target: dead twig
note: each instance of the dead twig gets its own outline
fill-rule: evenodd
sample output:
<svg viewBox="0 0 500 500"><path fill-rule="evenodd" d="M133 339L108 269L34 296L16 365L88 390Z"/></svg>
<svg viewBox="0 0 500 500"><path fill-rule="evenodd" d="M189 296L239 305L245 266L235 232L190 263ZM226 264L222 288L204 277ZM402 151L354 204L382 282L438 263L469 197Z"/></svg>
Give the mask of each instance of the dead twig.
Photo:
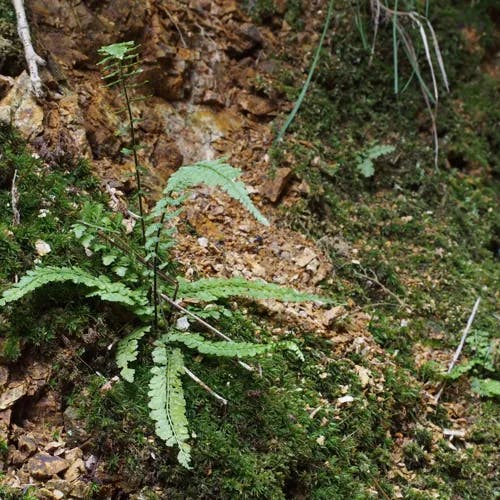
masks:
<svg viewBox="0 0 500 500"><path fill-rule="evenodd" d="M187 49L187 45L178 24L175 19L170 12L165 6L161 5L162 10L163 10L173 25L179 36L181 42L185 49L186 47Z"/></svg>
<svg viewBox="0 0 500 500"><path fill-rule="evenodd" d="M29 72L33 92L37 97L41 97L43 95L42 86L42 82L38 72L38 66L42 66L45 65L45 61L35 51L32 44L29 27L24 6L23 0L11 0L16 13L18 34L24 47L25 57Z"/></svg>
<svg viewBox="0 0 500 500"><path fill-rule="evenodd" d="M379 280L375 272L371 270L371 276L368 275L364 268L360 266L363 271L363 273L354 272L355 275L366 280L374 283L380 287L384 292L397 300L401 307L405 307L406 303L397 295L389 289L382 283Z"/></svg>
<svg viewBox="0 0 500 500"><path fill-rule="evenodd" d="M168 303L173 307L181 311L185 314L191 317L214 334L227 341L232 343L232 339L208 323L198 316L174 301L171 298L164 294L160 294L161 298ZM249 371L254 371L253 367L241 361L238 361L238 364L244 368Z"/></svg>
<svg viewBox="0 0 500 500"><path fill-rule="evenodd" d="M12 223L14 227L20 224L20 213L18 208L19 198L19 193L17 189L16 183L17 175L17 169L16 169L12 180L11 191L11 206L13 214Z"/></svg>
<svg viewBox="0 0 500 500"><path fill-rule="evenodd" d="M482 298L478 297L475 303L465 328L460 342L456 350L452 360L447 370L447 374L450 374L456 363L457 362L465 343L468 334L476 314L478 309L481 299ZM437 405L442 394L445 386L445 382L444 381L438 393L435 398L435 404Z"/></svg>
<svg viewBox="0 0 500 500"><path fill-rule="evenodd" d="M218 394L214 391L205 383L186 367L184 365L184 370L187 375L194 381L199 385L222 404L226 406L227 406L228 402L227 400Z"/></svg>

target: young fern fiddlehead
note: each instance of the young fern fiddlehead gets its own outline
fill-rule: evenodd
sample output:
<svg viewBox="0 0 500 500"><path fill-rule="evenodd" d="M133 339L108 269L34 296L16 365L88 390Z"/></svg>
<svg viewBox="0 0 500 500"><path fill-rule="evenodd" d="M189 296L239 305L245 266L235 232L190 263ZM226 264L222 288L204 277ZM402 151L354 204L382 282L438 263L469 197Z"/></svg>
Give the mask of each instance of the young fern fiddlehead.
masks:
<svg viewBox="0 0 500 500"><path fill-rule="evenodd" d="M135 127L136 120L134 119L131 105L135 101L142 98L132 98L129 94L130 89L136 86L129 82L132 78L142 72L138 54L138 47L133 40L101 47L98 51L103 57L98 64L102 66L104 75L103 79L107 81L107 87L119 86L125 103L125 107L127 114L131 149L123 148L122 152L126 154L132 153L134 161L135 173L138 195L138 200L142 239L144 245L146 242L146 228L144 218L143 198L141 178L141 167L139 163L137 152L140 147L136 140Z"/></svg>

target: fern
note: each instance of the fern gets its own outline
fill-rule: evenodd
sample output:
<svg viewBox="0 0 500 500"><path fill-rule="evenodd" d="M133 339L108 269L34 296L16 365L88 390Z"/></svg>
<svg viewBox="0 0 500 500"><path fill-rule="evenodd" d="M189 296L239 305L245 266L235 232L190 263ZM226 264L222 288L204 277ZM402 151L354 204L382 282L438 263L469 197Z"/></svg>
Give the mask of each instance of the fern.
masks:
<svg viewBox="0 0 500 500"><path fill-rule="evenodd" d="M11 288L4 291L0 300L0 307L23 298L26 295L50 283L63 282L70 282L90 288L90 292L86 295L89 297L97 296L105 301L114 302L119 303L127 307L140 316L148 316L151 312L147 305L147 300L143 293L139 291L133 291L121 283L117 282L112 282L105 276L96 277L79 268L60 267L47 266L28 271L26 275L22 277L18 283L14 284Z"/></svg>
<svg viewBox="0 0 500 500"><path fill-rule="evenodd" d="M189 437L188 428L188 423L185 411L185 399L180 376L184 371L183 355L179 349L169 349L159 340L152 354L155 365L151 370L152 376L149 386L149 399L150 416L155 422L156 434L169 446L178 446L179 450L177 459L185 468L190 468L190 445L186 442Z"/></svg>
<svg viewBox="0 0 500 500"><path fill-rule="evenodd" d="M377 144L357 156L357 163L356 167L364 177L368 178L373 176L375 172L374 165L373 161L377 159L381 156L389 154L395 151L395 147L391 145L383 145Z"/></svg>
<svg viewBox="0 0 500 500"><path fill-rule="evenodd" d="M258 221L267 226L270 224L267 220L254 205L247 192L245 184L239 180L242 172L238 169L233 167L225 162L223 158L218 160L201 161L193 165L185 166L178 169L169 179L163 194L169 194L173 192L183 193L187 189L204 184L211 187L217 187L221 189L234 199L240 202Z"/></svg>
<svg viewBox="0 0 500 500"><path fill-rule="evenodd" d="M228 279L222 278L211 278L201 279L193 282L189 282L183 279L179 280L179 284L178 297L188 299L195 299L207 302L213 301L234 296L245 297L253 299L274 299L286 302L319 301L325 303L330 301L328 299L315 295L296 291L292 289L283 287L279 285L265 282L261 280L251 281L238 277Z"/></svg>
<svg viewBox="0 0 500 500"><path fill-rule="evenodd" d="M136 329L120 341L117 347L116 360L117 366L121 369L120 373L123 379L132 383L134 380L135 370L129 367L129 364L135 361L138 355L138 342L146 333L150 331L150 326L142 327Z"/></svg>
<svg viewBox="0 0 500 500"><path fill-rule="evenodd" d="M101 47L97 52L103 57L98 63L103 69L104 74L103 79L107 81L107 87L119 87L124 101L128 120L128 129L130 136L130 147L122 148L121 152L126 155L133 155L138 198L141 230L143 243L146 241L141 173L142 168L139 163L137 152L140 147L136 140L136 136L135 125L138 121L133 117L132 106L133 102L144 99L141 97L131 97L130 93L133 88L137 86L129 82L135 77L143 71L140 65L138 47L134 41L125 41L127 42L118 43Z"/></svg>
<svg viewBox="0 0 500 500"><path fill-rule="evenodd" d="M165 343L178 342L189 348L194 349L203 354L211 355L221 357L249 358L275 351L281 349L286 349L292 351L302 362L304 357L297 345L292 342L285 341L277 343L263 344L258 344L250 342L236 342L222 341L216 342L207 340L199 334L189 333L171 333L164 336L163 339Z"/></svg>

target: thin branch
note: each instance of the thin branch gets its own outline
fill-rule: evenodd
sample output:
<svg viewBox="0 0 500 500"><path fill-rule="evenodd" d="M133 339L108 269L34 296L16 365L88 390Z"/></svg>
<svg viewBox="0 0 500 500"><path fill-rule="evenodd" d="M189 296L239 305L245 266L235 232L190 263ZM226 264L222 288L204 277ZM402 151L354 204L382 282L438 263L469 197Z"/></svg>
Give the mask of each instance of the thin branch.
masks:
<svg viewBox="0 0 500 500"><path fill-rule="evenodd" d="M38 72L38 66L44 66L45 62L35 51L32 44L28 22L26 16L23 0L11 0L16 13L18 34L24 47L25 56L30 76L33 93L38 97L43 96L42 86L42 82Z"/></svg>
<svg viewBox="0 0 500 500"><path fill-rule="evenodd" d="M218 394L214 391L206 384L200 379L192 372L186 367L184 365L184 370L187 375L211 395L216 399L222 403L223 405L227 406L228 402L227 400Z"/></svg>
<svg viewBox="0 0 500 500"><path fill-rule="evenodd" d="M380 287L384 292L391 296L395 298L402 307L406 306L405 302L397 295L389 289L382 283L379 280L375 272L371 270L372 277L366 273L365 269L360 266L364 273L359 273L355 271L354 274L359 277L363 278L374 283Z"/></svg>
<svg viewBox="0 0 500 500"><path fill-rule="evenodd" d="M171 21L175 28L180 38L180 40L182 44L187 49L187 45L180 29L177 22L176 21L172 15L166 7L162 6L162 10L166 13L170 21Z"/></svg>
<svg viewBox="0 0 500 500"><path fill-rule="evenodd" d="M196 320L200 324L206 328L213 333L227 341L232 343L232 339L208 323L198 316L171 299L171 298L164 294L160 294L161 298L168 303L173 307L177 309ZM254 368L247 364L241 361L237 361L240 365L249 371L254 371Z"/></svg>
<svg viewBox="0 0 500 500"><path fill-rule="evenodd" d="M478 297L475 303L465 328L459 345L456 350L452 360L448 368L447 374L450 374L456 363L463 349L466 339L472 324L477 312L481 299L482 298ZM440 398L445 386L444 382L441 388L435 398L435 404L438 404Z"/></svg>
<svg viewBox="0 0 500 500"><path fill-rule="evenodd" d="M16 226L20 224L20 213L18 208L19 198L19 193L17 189L16 183L17 173L17 169L16 169L13 177L11 189L11 206L13 214L12 225Z"/></svg>

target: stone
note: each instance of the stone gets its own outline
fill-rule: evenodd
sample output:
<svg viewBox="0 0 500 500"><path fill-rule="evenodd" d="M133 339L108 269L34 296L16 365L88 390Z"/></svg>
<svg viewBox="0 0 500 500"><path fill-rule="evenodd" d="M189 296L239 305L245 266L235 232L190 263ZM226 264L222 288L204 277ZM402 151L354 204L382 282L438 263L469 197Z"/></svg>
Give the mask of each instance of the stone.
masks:
<svg viewBox="0 0 500 500"><path fill-rule="evenodd" d="M76 447L69 450L66 450L65 455L65 459L70 460L68 461L72 462L78 459L82 459L83 457L83 452L80 448Z"/></svg>
<svg viewBox="0 0 500 500"><path fill-rule="evenodd" d="M53 498L52 493L48 488L41 487L43 488L37 488L37 498L44 500L48 500Z"/></svg>
<svg viewBox="0 0 500 500"><path fill-rule="evenodd" d="M7 95L7 94L13 86L14 84L14 79L8 76L2 75L0 75L0 99L1 99Z"/></svg>
<svg viewBox="0 0 500 500"><path fill-rule="evenodd" d="M268 178L264 183L261 189L261 192L263 196L273 203L275 203L280 199L284 192L291 178L292 174L292 169L285 167L277 169L273 178Z"/></svg>
<svg viewBox="0 0 500 500"><path fill-rule="evenodd" d="M322 317L322 323L326 326L330 326L346 312L345 308L342 306L338 306L331 308L323 312Z"/></svg>
<svg viewBox="0 0 500 500"><path fill-rule="evenodd" d="M300 267L306 267L312 260L317 258L317 257L313 250L309 249L310 248L305 248L302 255L295 260L296 265Z"/></svg>
<svg viewBox="0 0 500 500"><path fill-rule="evenodd" d="M18 442L18 449L22 452L28 454L26 455L31 455L37 451L38 447L36 442L32 435L28 434L24 434L19 437Z"/></svg>
<svg viewBox="0 0 500 500"><path fill-rule="evenodd" d="M45 451L52 454L57 450L66 445L64 441L51 441L45 445L44 450Z"/></svg>
<svg viewBox="0 0 500 500"><path fill-rule="evenodd" d="M56 500L60 500L64 498L65 498L65 494L61 491L56 489L52 491L52 497Z"/></svg>
<svg viewBox="0 0 500 500"><path fill-rule="evenodd" d="M74 445L84 441L88 438L88 434L85 430L77 409L69 405L64 412L63 416L64 420L64 426L66 430L67 434L66 440L70 445Z"/></svg>
<svg viewBox="0 0 500 500"><path fill-rule="evenodd" d="M160 167L166 169L175 170L183 164L183 156L176 144L172 141L161 136L156 143L152 157L152 162L155 167Z"/></svg>
<svg viewBox="0 0 500 500"><path fill-rule="evenodd" d="M78 458L75 462L73 462L67 470L64 475L64 479L67 481L72 482L80 478L85 472L85 465L82 459Z"/></svg>
<svg viewBox="0 0 500 500"><path fill-rule="evenodd" d="M147 112L144 112L142 118L138 125L140 129L147 133L157 133L161 130L163 125L160 116L152 109L148 109Z"/></svg>
<svg viewBox="0 0 500 500"><path fill-rule="evenodd" d="M53 391L48 391L47 393L27 409L26 414L26 418L36 424L42 424L54 426L61 426L62 424L61 406L60 395Z"/></svg>
<svg viewBox="0 0 500 500"><path fill-rule="evenodd" d="M26 394L27 390L26 384L23 382L16 381L18 382L11 382L7 390L4 391L0 396L0 410L4 410L10 407L18 400Z"/></svg>
<svg viewBox="0 0 500 500"><path fill-rule="evenodd" d="M72 488L72 484L62 479L57 478L59 479L52 479L48 480L45 484L46 487L52 490L58 490L62 492L63 492L63 494L67 496L70 492Z"/></svg>
<svg viewBox="0 0 500 500"><path fill-rule="evenodd" d="M8 440L9 431L11 420L12 415L12 411L11 409L7 409L7 410L0 411L0 438L5 442L9 441Z"/></svg>
<svg viewBox="0 0 500 500"><path fill-rule="evenodd" d="M237 102L241 109L253 115L258 116L264 116L270 114L276 110L275 104L268 100L264 98L250 93L245 91L238 93Z"/></svg>
<svg viewBox="0 0 500 500"><path fill-rule="evenodd" d="M42 108L36 101L32 94L30 77L25 70L15 80L14 84L8 93L0 102L0 123L4 123L16 127L24 138L28 140L33 139L43 131L43 123L44 113Z"/></svg>
<svg viewBox="0 0 500 500"><path fill-rule="evenodd" d="M85 466L86 470L92 473L93 472L94 472L98 464L98 460L96 456L94 455L90 455L85 461Z"/></svg>
<svg viewBox="0 0 500 500"><path fill-rule="evenodd" d="M4 387L7 384L9 376L9 371L7 367L0 365L0 387Z"/></svg>
<svg viewBox="0 0 500 500"><path fill-rule="evenodd" d="M69 462L61 458L53 456L44 452L40 452L33 456L28 462L27 469L30 474L37 479L46 479L65 471L69 466Z"/></svg>
<svg viewBox="0 0 500 500"><path fill-rule="evenodd" d="M81 499L85 499L89 498L89 483L81 481L76 481L74 484L70 494L72 498Z"/></svg>
<svg viewBox="0 0 500 500"><path fill-rule="evenodd" d="M8 459L10 464L18 466L24 464L28 457L28 454L17 449L11 446L9 449Z"/></svg>

